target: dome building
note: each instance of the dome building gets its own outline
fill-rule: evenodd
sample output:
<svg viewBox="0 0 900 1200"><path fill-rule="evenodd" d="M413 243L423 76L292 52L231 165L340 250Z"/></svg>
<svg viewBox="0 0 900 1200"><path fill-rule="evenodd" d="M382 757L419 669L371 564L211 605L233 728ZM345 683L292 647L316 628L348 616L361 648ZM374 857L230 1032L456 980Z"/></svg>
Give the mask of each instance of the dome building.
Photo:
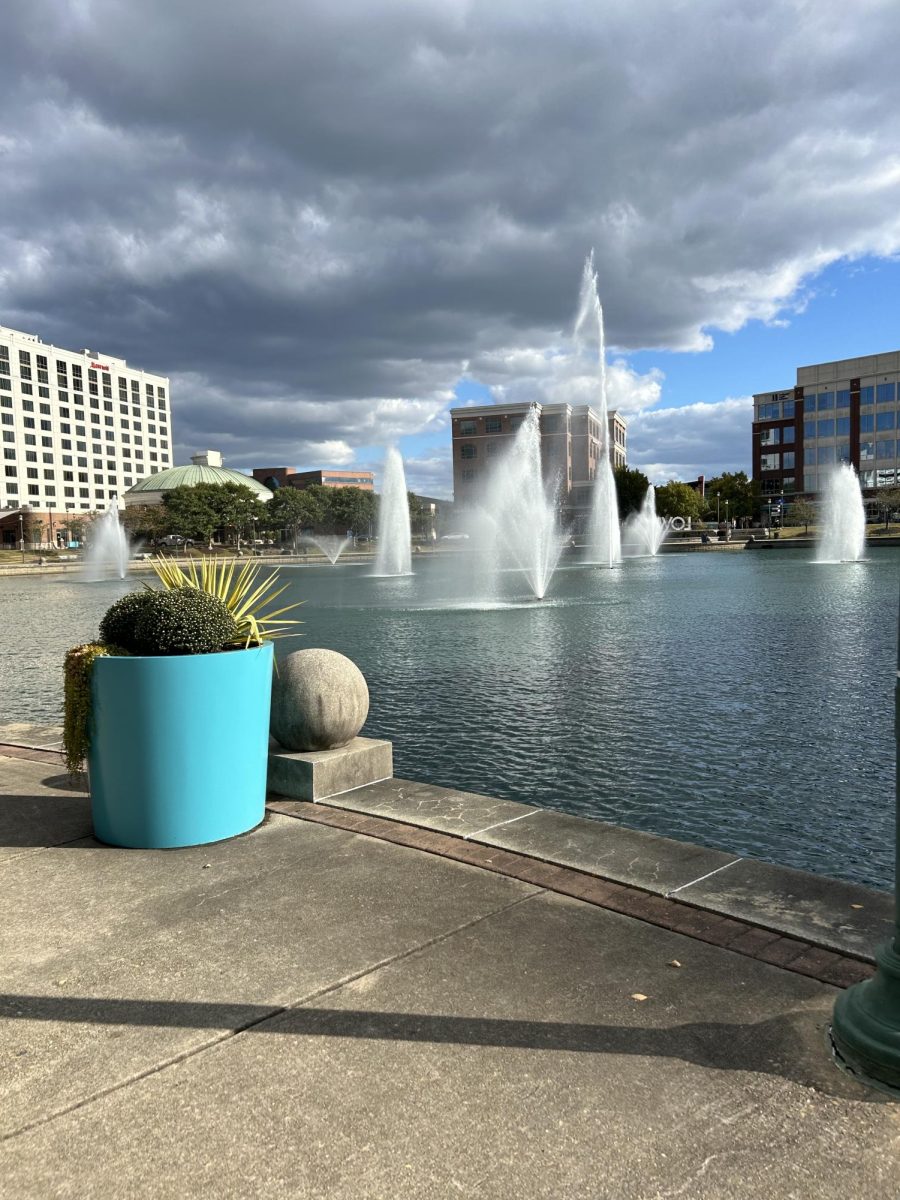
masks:
<svg viewBox="0 0 900 1200"><path fill-rule="evenodd" d="M195 486L202 483L236 483L248 488L262 501L266 502L272 498L272 491L257 479L238 471L224 467L221 452L209 450L192 456L190 465L170 468L142 478L122 496L125 507L141 505L151 506L161 504L165 493L182 486Z"/></svg>

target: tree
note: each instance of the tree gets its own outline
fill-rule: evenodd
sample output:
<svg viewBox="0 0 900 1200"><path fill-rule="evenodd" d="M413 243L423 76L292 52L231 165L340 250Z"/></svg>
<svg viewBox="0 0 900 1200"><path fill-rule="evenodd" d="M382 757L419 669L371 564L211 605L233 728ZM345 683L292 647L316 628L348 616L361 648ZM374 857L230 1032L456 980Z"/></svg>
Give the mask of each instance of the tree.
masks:
<svg viewBox="0 0 900 1200"><path fill-rule="evenodd" d="M650 484L648 477L638 469L620 465L613 470L618 501L619 516L623 518L638 510L642 504Z"/></svg>
<svg viewBox="0 0 900 1200"><path fill-rule="evenodd" d="M376 514L376 504L374 494L355 487L322 488L326 503L323 518L326 532L345 533L350 529L357 535L369 532L374 525Z"/></svg>
<svg viewBox="0 0 900 1200"><path fill-rule="evenodd" d="M164 535L167 531L168 522L165 508L161 505L135 505L125 507L120 513L120 520L127 533L132 540L152 541Z"/></svg>
<svg viewBox="0 0 900 1200"><path fill-rule="evenodd" d="M277 489L266 507L266 528L274 532L290 531L295 541L302 529L313 529L322 522L323 506L319 497L312 493L312 489L301 490L288 486Z"/></svg>
<svg viewBox="0 0 900 1200"><path fill-rule="evenodd" d="M164 494L165 526L170 533L191 539L202 539L211 545L214 533L220 526L218 495L219 484L199 484L195 486L181 485Z"/></svg>
<svg viewBox="0 0 900 1200"><path fill-rule="evenodd" d="M891 515L895 510L900 510L900 488L890 488L877 492L877 499L879 506L882 511L884 519L884 525L887 529Z"/></svg>
<svg viewBox="0 0 900 1200"><path fill-rule="evenodd" d="M688 484L677 481L671 481L661 487L656 488L656 508L659 516L672 518L679 517L692 520L699 518L704 509L704 501L698 492Z"/></svg>
<svg viewBox="0 0 900 1200"><path fill-rule="evenodd" d="M237 549L240 549L241 540L252 536L254 526L265 528L267 517L265 506L254 490L247 486L234 482L227 482L219 485L200 485L217 489L217 494L213 496L213 503L217 510L219 521L219 527L234 530Z"/></svg>
<svg viewBox="0 0 900 1200"><path fill-rule="evenodd" d="M712 515L716 513L716 497L719 497L718 510L720 519L724 519L727 511L729 519L747 518L752 517L757 507L756 489L744 470L739 472L725 472L706 481L705 489L706 497L706 513Z"/></svg>
<svg viewBox="0 0 900 1200"><path fill-rule="evenodd" d="M429 537L431 527L431 510L417 494L410 492L407 493L410 516L411 533L421 538Z"/></svg>
<svg viewBox="0 0 900 1200"><path fill-rule="evenodd" d="M809 525L815 521L817 517L817 511L814 505L805 500L798 500L791 503L788 510L791 521L795 524L804 526L804 533L808 534Z"/></svg>

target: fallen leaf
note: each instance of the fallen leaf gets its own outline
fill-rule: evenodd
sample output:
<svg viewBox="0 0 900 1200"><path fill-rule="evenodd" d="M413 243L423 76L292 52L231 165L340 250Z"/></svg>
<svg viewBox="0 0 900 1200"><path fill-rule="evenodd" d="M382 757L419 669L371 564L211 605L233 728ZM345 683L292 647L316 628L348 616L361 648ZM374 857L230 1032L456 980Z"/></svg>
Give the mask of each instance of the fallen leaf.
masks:
<svg viewBox="0 0 900 1200"><path fill-rule="evenodd" d="M648 999L648 997L641 993L635 993L631 995L632 999L636 1001L644 1001Z"/></svg>
<svg viewBox="0 0 900 1200"><path fill-rule="evenodd" d="M676 959L668 961L667 965L674 968L680 968L682 965L680 961Z"/></svg>
<svg viewBox="0 0 900 1200"><path fill-rule="evenodd" d="M849 906L853 909L862 909L864 906L860 904L852 904Z"/></svg>

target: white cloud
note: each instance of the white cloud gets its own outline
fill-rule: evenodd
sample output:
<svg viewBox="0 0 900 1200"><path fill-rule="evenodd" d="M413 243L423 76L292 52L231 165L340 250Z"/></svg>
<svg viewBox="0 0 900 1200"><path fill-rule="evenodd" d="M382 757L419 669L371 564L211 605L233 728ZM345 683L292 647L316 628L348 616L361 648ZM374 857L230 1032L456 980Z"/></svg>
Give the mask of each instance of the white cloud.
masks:
<svg viewBox="0 0 900 1200"><path fill-rule="evenodd" d="M701 474L711 477L723 471L745 470L749 475L751 462L751 443L752 397L727 398L719 403L700 403L639 413L630 421L628 431L628 464L645 472L653 483L664 483L671 479L690 480Z"/></svg>

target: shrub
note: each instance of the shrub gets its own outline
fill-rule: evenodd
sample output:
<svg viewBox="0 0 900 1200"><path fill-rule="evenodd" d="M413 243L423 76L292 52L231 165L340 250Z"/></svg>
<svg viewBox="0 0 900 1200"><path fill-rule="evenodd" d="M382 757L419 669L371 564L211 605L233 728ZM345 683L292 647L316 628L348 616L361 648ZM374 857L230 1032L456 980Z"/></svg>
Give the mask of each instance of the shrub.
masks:
<svg viewBox="0 0 900 1200"><path fill-rule="evenodd" d="M110 607L100 622L99 631L100 640L104 645L119 647L132 653L139 653L136 631L138 622L142 614L153 606L155 594L147 589L127 594Z"/></svg>
<svg viewBox="0 0 900 1200"><path fill-rule="evenodd" d="M187 587L159 592L147 592L152 601L142 606L135 628L136 652L145 655L176 655L213 653L222 650L237 637L237 625L226 605L217 598L193 588Z"/></svg>
<svg viewBox="0 0 900 1200"><path fill-rule="evenodd" d="M91 673L95 659L102 656L121 656L126 652L118 647L89 643L74 647L66 653L64 667L64 735L63 740L67 769L73 773L80 770L85 759L90 742L91 691Z"/></svg>

